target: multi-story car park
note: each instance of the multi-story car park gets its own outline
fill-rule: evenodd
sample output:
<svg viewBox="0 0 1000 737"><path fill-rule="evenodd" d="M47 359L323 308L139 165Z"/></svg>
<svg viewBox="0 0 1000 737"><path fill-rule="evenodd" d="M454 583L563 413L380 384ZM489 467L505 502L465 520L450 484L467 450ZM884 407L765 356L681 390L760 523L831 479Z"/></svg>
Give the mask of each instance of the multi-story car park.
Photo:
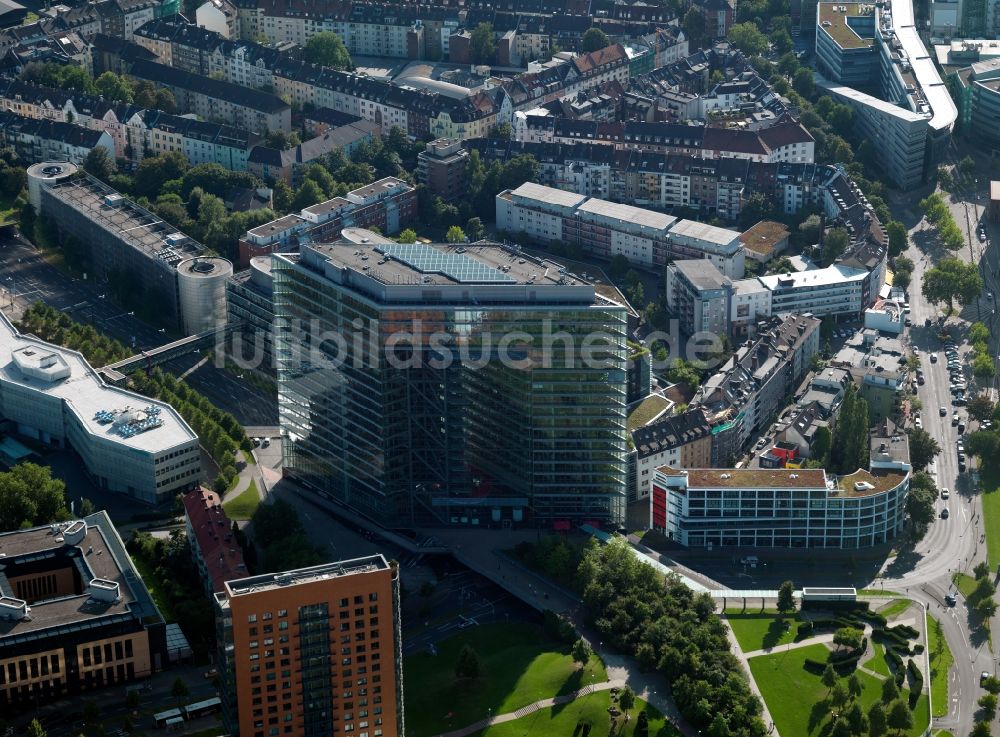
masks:
<svg viewBox="0 0 1000 737"><path fill-rule="evenodd" d="M171 406L106 384L81 354L20 334L5 317L0 316L0 417L14 427L18 433L56 447L74 449L97 486L152 504L168 502L180 492L196 487L201 477L201 460L198 437Z"/></svg>

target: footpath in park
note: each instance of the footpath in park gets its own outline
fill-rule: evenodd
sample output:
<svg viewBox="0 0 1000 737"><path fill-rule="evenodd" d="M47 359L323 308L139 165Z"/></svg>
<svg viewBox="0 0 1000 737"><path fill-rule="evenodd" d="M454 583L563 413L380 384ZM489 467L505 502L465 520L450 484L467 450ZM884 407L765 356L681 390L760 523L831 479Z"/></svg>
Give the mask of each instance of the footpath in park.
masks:
<svg viewBox="0 0 1000 737"><path fill-rule="evenodd" d="M462 728L438 735L436 737L463 737L467 735L476 733L490 726L516 720L546 708L571 702L578 698L600 691L624 688L627 683L623 680L613 680L587 686L575 692L537 701L520 708L515 711L497 715L481 720Z"/></svg>

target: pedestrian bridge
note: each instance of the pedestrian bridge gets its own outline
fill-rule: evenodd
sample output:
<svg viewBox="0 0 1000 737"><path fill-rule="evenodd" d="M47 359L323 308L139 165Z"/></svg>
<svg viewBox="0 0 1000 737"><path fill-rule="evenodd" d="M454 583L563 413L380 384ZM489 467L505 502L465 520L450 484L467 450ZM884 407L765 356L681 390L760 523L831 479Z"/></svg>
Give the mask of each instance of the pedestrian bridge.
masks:
<svg viewBox="0 0 1000 737"><path fill-rule="evenodd" d="M225 338L242 327L242 322L238 322L192 335L152 349L142 351L138 354L100 368L99 372L109 383L117 385L124 381L127 375L138 370L147 370L179 357L201 349L214 347L220 337Z"/></svg>

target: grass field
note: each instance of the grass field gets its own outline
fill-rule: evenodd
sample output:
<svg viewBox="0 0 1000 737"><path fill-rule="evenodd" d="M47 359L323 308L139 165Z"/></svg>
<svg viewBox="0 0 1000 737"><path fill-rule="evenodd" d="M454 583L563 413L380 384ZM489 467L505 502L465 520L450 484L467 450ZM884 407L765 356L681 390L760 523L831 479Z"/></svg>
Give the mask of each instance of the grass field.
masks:
<svg viewBox="0 0 1000 737"><path fill-rule="evenodd" d="M948 697L948 685L950 669L955 660L940 629L940 624L936 618L930 616L928 630L928 651L930 659L932 701L934 710L933 716L938 717L947 715L949 706Z"/></svg>
<svg viewBox="0 0 1000 737"><path fill-rule="evenodd" d="M830 651L822 643L749 659L750 670L765 700L779 732L790 737L813 737L827 732L824 728L830 720L830 706L827 700L828 689L822 685L820 675L807 671L804 666L806 658L818 661L825 661ZM863 688L859 703L866 712L881 695L881 680L861 671L856 671ZM915 737L924 733L930 722L927 697L921 694L914 710L914 726L907 734ZM909 694L904 690L904 698Z"/></svg>
<svg viewBox="0 0 1000 737"><path fill-rule="evenodd" d="M138 556L132 556L132 560L155 603L160 612L167 621L173 621L174 617L172 607L164 595L158 590L157 585L158 579L154 576L152 571L145 561Z"/></svg>
<svg viewBox="0 0 1000 737"><path fill-rule="evenodd" d="M17 196L11 197L0 195L0 225L16 219L17 211L14 204Z"/></svg>
<svg viewBox="0 0 1000 737"><path fill-rule="evenodd" d="M967 574L955 572L952 577L953 582L957 587L965 599L968 599L975 589L977 584L975 578Z"/></svg>
<svg viewBox="0 0 1000 737"><path fill-rule="evenodd" d="M898 616L907 610L910 606L912 602L907 599L896 599L878 610L878 613L890 620L894 617Z"/></svg>
<svg viewBox="0 0 1000 737"><path fill-rule="evenodd" d="M878 643L872 643L872 647L874 654L870 659L862 663L863 666L885 677L892 675L885 657L885 651L884 646Z"/></svg>
<svg viewBox="0 0 1000 737"><path fill-rule="evenodd" d="M242 521L249 520L260 503L260 499L257 487L255 481L251 480L250 485L242 492L234 497L228 498L223 502L223 508L230 519Z"/></svg>
<svg viewBox="0 0 1000 737"><path fill-rule="evenodd" d="M607 709L611 702L609 692L600 692L586 696L571 703L542 710L516 720L492 726L478 733L479 737L523 737L527 735L573 735L579 724L591 724L593 729L592 734L604 734L610 725ZM681 733L664 719L657 711L636 698L636 705L630 712L631 718L626 727L615 733L619 737L633 737L637 715L645 709L647 715L650 737L679 737Z"/></svg>
<svg viewBox="0 0 1000 737"><path fill-rule="evenodd" d="M589 683L604 681L607 677L603 664L594 656L583 670L572 661L568 646L549 641L539 627L527 624L507 625L498 624L474 627L464 631L438 645L438 654L420 653L406 658L404 668L406 703L407 733L415 737L424 737L463 727L487 716L509 712L539 700L578 690ZM467 642L475 649L480 658L480 676L472 682L458 680L454 675L454 667L460 651Z"/></svg>
<svg viewBox="0 0 1000 737"><path fill-rule="evenodd" d="M747 611L737 608L726 609L725 616L742 650L746 653L793 642L796 634L796 624L801 621L797 613L781 615L774 610L756 611Z"/></svg>
<svg viewBox="0 0 1000 737"><path fill-rule="evenodd" d="M983 512L982 516L985 526L986 543L988 550L988 558L991 569L996 570L1000 562L1000 479L991 464L981 472L981 480Z"/></svg>

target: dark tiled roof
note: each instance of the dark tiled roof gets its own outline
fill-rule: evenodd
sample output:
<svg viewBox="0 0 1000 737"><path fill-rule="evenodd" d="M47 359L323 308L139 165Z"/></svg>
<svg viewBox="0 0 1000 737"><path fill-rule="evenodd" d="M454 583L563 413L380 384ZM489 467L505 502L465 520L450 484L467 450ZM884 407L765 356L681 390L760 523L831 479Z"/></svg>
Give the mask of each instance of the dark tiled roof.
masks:
<svg viewBox="0 0 1000 737"><path fill-rule="evenodd" d="M711 430L703 411L697 408L688 410L681 414L667 417L648 425L637 428L632 431L633 442L641 458L666 450L684 445L704 437L710 436Z"/></svg>
<svg viewBox="0 0 1000 737"><path fill-rule="evenodd" d="M237 105L269 114L279 113L290 107L276 95L180 70L156 62L142 61L133 64L130 69L130 75L166 86L179 88L222 100Z"/></svg>

